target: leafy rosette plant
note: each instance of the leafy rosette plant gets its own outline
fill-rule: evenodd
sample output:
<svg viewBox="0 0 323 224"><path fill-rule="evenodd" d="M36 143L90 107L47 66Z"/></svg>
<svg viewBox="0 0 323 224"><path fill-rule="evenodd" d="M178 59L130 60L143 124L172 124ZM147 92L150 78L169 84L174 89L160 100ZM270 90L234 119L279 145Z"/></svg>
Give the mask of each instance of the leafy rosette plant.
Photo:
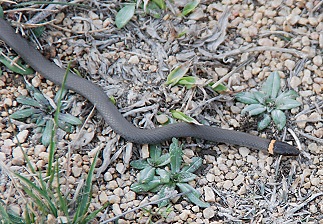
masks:
<svg viewBox="0 0 323 224"><path fill-rule="evenodd" d="M24 120L30 117L30 122L36 124L37 128L35 129L35 133L42 133L41 141L43 145L48 146L50 142L51 134L52 130L54 126L54 117L58 102L60 98L61 90L57 92L53 100L49 98L44 96L37 88L33 87L30 83L26 82L27 83L26 87L32 97L21 96L17 97L17 102L18 102L24 105L22 109L10 115L10 118L18 120ZM68 100L63 102L60 110L63 111L59 114L58 121L58 127L63 130L69 133L73 132L75 129L75 125L79 125L82 124L82 121L76 117L70 114L63 113L66 110L70 107L70 103ZM63 98L66 95L67 91L65 89L62 94Z"/></svg>
<svg viewBox="0 0 323 224"><path fill-rule="evenodd" d="M283 110L288 110L297 107L302 104L296 100L298 94L293 90L289 90L285 92L281 92L280 84L281 82L278 72L273 72L267 79L260 91L248 92L244 92L236 94L236 99L241 102L249 105L244 108L241 112L242 115L257 116L263 116L262 120L258 122L258 130L263 130L273 121L279 130L282 130L286 124L286 116Z"/></svg>
<svg viewBox="0 0 323 224"><path fill-rule="evenodd" d="M201 207L209 207L209 204L200 200L200 193L187 182L193 181L197 176L193 173L202 165L202 159L198 157L194 157L191 164L182 166L182 146L178 144L178 140L173 137L172 143L170 146L169 153L161 155L162 152L160 148L155 146L151 147L150 152L151 157L146 160L139 160L131 162L131 166L141 170L137 178L138 182L131 185L131 188L134 192L139 193L148 192L148 191L157 193L160 199L168 196L178 188L181 192L186 193L185 196L193 203ZM159 208L169 204L170 199L166 199L158 204Z"/></svg>

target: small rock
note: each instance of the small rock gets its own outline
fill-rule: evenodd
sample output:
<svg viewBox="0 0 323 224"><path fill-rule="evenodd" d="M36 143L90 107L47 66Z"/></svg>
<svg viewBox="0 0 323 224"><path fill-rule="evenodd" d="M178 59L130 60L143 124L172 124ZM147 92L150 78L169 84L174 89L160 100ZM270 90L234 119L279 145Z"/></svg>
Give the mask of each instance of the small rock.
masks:
<svg viewBox="0 0 323 224"><path fill-rule="evenodd" d="M109 203L113 204L118 203L119 204L121 200L119 196L113 195L111 195L107 197L107 201L109 201ZM106 199L104 198L99 199L101 200L99 201L103 202L103 200L100 199Z"/></svg>
<svg viewBox="0 0 323 224"><path fill-rule="evenodd" d="M114 180L110 181L107 185L107 187L109 190L113 190L119 187L118 186L118 185L116 181Z"/></svg>
<svg viewBox="0 0 323 224"><path fill-rule="evenodd" d="M183 210L179 216L181 220L186 221L189 216L189 214L192 212L185 210L184 211Z"/></svg>
<svg viewBox="0 0 323 224"><path fill-rule="evenodd" d="M138 56L134 55L130 57L128 61L128 63L133 64L138 64L139 63L139 59Z"/></svg>
<svg viewBox="0 0 323 224"><path fill-rule="evenodd" d="M15 145L15 143L10 139L6 139L5 141L4 139L3 146L7 147L11 147Z"/></svg>
<svg viewBox="0 0 323 224"><path fill-rule="evenodd" d="M203 210L203 215L205 219L210 219L214 217L215 213L215 209L213 207L209 207Z"/></svg>
<svg viewBox="0 0 323 224"><path fill-rule="evenodd" d="M322 57L321 55L318 55L313 58L313 62L317 67L318 65L318 67L322 65L322 60L323 62Z"/></svg>
<svg viewBox="0 0 323 224"><path fill-rule="evenodd" d="M29 132L28 130L24 130L22 131L17 134L17 138L14 138L13 142L16 143L18 143L19 140L19 143L24 143L27 137L28 137ZM18 142L17 140L18 138Z"/></svg>
<svg viewBox="0 0 323 224"><path fill-rule="evenodd" d="M148 144L144 144L141 149L141 157L144 159L149 157L149 148Z"/></svg>
<svg viewBox="0 0 323 224"><path fill-rule="evenodd" d="M260 39L259 39L258 43L260 44L258 45L265 46L273 46L274 44L273 40L272 40L268 38L262 38Z"/></svg>
<svg viewBox="0 0 323 224"><path fill-rule="evenodd" d="M310 178L311 184L311 185L316 186L320 185L320 181L321 183L320 178L316 177L312 177Z"/></svg>
<svg viewBox="0 0 323 224"><path fill-rule="evenodd" d="M48 162L49 154L48 152L42 152L39 154L39 158L43 160L47 163Z"/></svg>
<svg viewBox="0 0 323 224"><path fill-rule="evenodd" d="M5 153L1 152L0 153L0 161L5 161L6 160L6 156Z"/></svg>
<svg viewBox="0 0 323 224"><path fill-rule="evenodd" d="M291 72L293 70L295 66L295 62L292 60L287 59L284 63L284 64Z"/></svg>
<svg viewBox="0 0 323 224"><path fill-rule="evenodd" d="M228 73L228 69L226 68L216 68L214 69L215 71L218 75L219 76L221 77L227 74Z"/></svg>
<svg viewBox="0 0 323 224"><path fill-rule="evenodd" d="M83 169L80 167L75 166L73 167L72 168L72 172L74 177L79 177L81 174Z"/></svg>
<svg viewBox="0 0 323 224"><path fill-rule="evenodd" d="M290 84L293 89L296 89L301 83L301 79L299 77L295 76L294 75L291 79L291 80Z"/></svg>
<svg viewBox="0 0 323 224"><path fill-rule="evenodd" d="M102 191L99 196L99 199L102 204L105 204L108 200L109 202L108 196L105 191Z"/></svg>
<svg viewBox="0 0 323 224"><path fill-rule="evenodd" d="M116 170L121 174L123 174L125 170L125 167L123 163L117 163L116 166Z"/></svg>
<svg viewBox="0 0 323 224"><path fill-rule="evenodd" d="M301 40L301 41L304 46L309 46L311 43L310 38L309 40L308 36L303 36Z"/></svg>
<svg viewBox="0 0 323 224"><path fill-rule="evenodd" d="M215 202L215 195L213 190L211 190L213 189L207 186L206 186L202 189L204 189L205 197L205 201L210 202Z"/></svg>
<svg viewBox="0 0 323 224"><path fill-rule="evenodd" d="M115 215L119 215L123 213L122 212L119 206L119 204L113 204L112 207L112 211Z"/></svg>
<svg viewBox="0 0 323 224"><path fill-rule="evenodd" d="M239 152L242 157L246 157L250 152L250 150L248 148L244 147L240 147L239 150Z"/></svg>
<svg viewBox="0 0 323 224"><path fill-rule="evenodd" d="M5 98L3 102L3 104L8 106L12 106L13 103L11 98Z"/></svg>
<svg viewBox="0 0 323 224"><path fill-rule="evenodd" d="M104 176L104 180L108 182L109 181L113 179L113 177L111 173L109 172L105 172Z"/></svg>
<svg viewBox="0 0 323 224"><path fill-rule="evenodd" d="M233 180L233 184L236 186L240 186L239 185L244 182L244 177L245 179L244 175L239 175Z"/></svg>
<svg viewBox="0 0 323 224"><path fill-rule="evenodd" d="M163 114L159 114L161 115L157 115L156 118L158 122L158 123L163 124L165 124L168 120L168 119L167 115Z"/></svg>
<svg viewBox="0 0 323 224"><path fill-rule="evenodd" d="M208 173L206 176L207 181L210 182L214 182L215 178L215 175Z"/></svg>
<svg viewBox="0 0 323 224"><path fill-rule="evenodd" d="M12 164L18 166L19 166L23 165L25 161L23 160L25 159L17 158L13 158L12 160Z"/></svg>
<svg viewBox="0 0 323 224"><path fill-rule="evenodd" d="M37 158L41 152L45 152L46 151L46 147L42 145L36 145L34 149L34 154Z"/></svg>
<svg viewBox="0 0 323 224"><path fill-rule="evenodd" d="M37 88L38 87L40 86L41 82L40 78L37 76L35 76L32 80L32 85Z"/></svg>
<svg viewBox="0 0 323 224"><path fill-rule="evenodd" d="M308 119L307 115L303 114L299 116L296 118L297 123L296 121L296 123L298 127L302 129L305 128L306 124L306 120Z"/></svg>
<svg viewBox="0 0 323 224"><path fill-rule="evenodd" d="M247 157L247 162L252 164L253 166L257 166L258 162L256 157L249 155Z"/></svg>
<svg viewBox="0 0 323 224"><path fill-rule="evenodd" d="M13 149L12 154L13 158L19 159L17 158L21 159L24 159L24 155L21 148L19 147L17 147Z"/></svg>
<svg viewBox="0 0 323 224"><path fill-rule="evenodd" d="M223 188L227 190L231 189L233 185L233 182L230 180L225 180L223 183Z"/></svg>

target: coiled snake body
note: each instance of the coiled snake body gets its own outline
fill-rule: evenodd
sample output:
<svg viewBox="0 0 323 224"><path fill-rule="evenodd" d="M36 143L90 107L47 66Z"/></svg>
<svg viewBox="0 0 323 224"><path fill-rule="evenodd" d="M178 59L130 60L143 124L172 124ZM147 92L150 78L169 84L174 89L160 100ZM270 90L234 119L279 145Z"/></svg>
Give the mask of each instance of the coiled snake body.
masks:
<svg viewBox="0 0 323 224"><path fill-rule="evenodd" d="M169 124L165 126L152 129L141 129L128 122L111 102L103 90L96 85L86 80L71 73L69 73L65 84L66 88L70 89L82 95L90 101L96 108L113 130L127 140L136 143L146 143L153 144L162 142L170 139L173 137L193 137L208 140L214 142L219 142L236 145L249 147L255 149L267 151L272 154L278 154L295 156L300 152L294 147L286 143L262 138L245 133L231 130L227 130L211 126L199 125L184 123ZM31 67L42 75L47 79L58 85L61 85L65 74L65 70L57 66L45 58L20 35L15 33L13 29L4 19L0 18L0 38L25 60Z"/></svg>

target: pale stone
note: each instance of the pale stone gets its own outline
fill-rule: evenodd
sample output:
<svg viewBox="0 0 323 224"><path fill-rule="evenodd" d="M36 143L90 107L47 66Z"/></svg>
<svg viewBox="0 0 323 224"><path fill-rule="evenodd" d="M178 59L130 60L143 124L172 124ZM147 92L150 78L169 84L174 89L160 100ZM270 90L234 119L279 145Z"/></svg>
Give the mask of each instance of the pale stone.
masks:
<svg viewBox="0 0 323 224"><path fill-rule="evenodd" d="M118 188L118 183L114 180L110 181L107 185L107 188L111 190L113 190L117 188Z"/></svg>
<svg viewBox="0 0 323 224"><path fill-rule="evenodd" d="M79 177L81 174L83 169L80 167L75 166L73 167L72 168L72 172L74 177Z"/></svg>
<svg viewBox="0 0 323 224"><path fill-rule="evenodd" d="M12 99L10 98L5 98L3 102L3 104L11 107L13 104Z"/></svg>
<svg viewBox="0 0 323 224"><path fill-rule="evenodd" d="M211 219L213 216L214 218L215 212L216 209L212 207L209 207L203 210L203 215L205 219Z"/></svg>
<svg viewBox="0 0 323 224"><path fill-rule="evenodd" d="M112 207L112 211L115 215L119 215L123 213L122 212L120 208L119 204L113 204Z"/></svg>
<svg viewBox="0 0 323 224"><path fill-rule="evenodd" d="M17 134L17 138L14 138L14 142L13 140L14 143L18 143L17 140L18 138L19 143L24 143L27 137L28 137L29 132L28 130L24 130L22 131Z"/></svg>
<svg viewBox="0 0 323 224"><path fill-rule="evenodd" d="M322 65L322 60L323 62L322 57L321 55L318 55L313 58L313 62L317 67L318 65L318 67Z"/></svg>
<svg viewBox="0 0 323 224"><path fill-rule="evenodd" d="M239 175L233 180L233 184L236 186L240 186L239 185L244 182L244 177L245 179L244 175Z"/></svg>
<svg viewBox="0 0 323 224"><path fill-rule="evenodd" d="M249 155L247 157L247 162L252 164L253 166L257 166L258 162L257 158L253 156Z"/></svg>
<svg viewBox="0 0 323 224"><path fill-rule="evenodd" d="M102 204L106 204L104 203L108 202L108 196L105 191L102 191L99 196L99 199Z"/></svg>
<svg viewBox="0 0 323 224"><path fill-rule="evenodd" d="M105 172L104 176L104 180L108 182L109 181L113 179L113 177L111 173L109 172Z"/></svg>
<svg viewBox="0 0 323 224"><path fill-rule="evenodd" d="M239 152L242 157L246 157L250 152L250 150L248 148L244 147L240 147L239 150Z"/></svg>
<svg viewBox="0 0 323 224"><path fill-rule="evenodd" d="M296 89L301 83L301 79L300 78L296 76L292 76L290 83L291 87L294 89Z"/></svg>
<svg viewBox="0 0 323 224"><path fill-rule="evenodd" d="M294 69L295 65L295 61L287 59L284 63L284 64L290 71Z"/></svg>
<svg viewBox="0 0 323 224"><path fill-rule="evenodd" d="M12 154L13 158L18 158L23 159L24 157L24 155L21 148L19 147L17 147L13 149Z"/></svg>
<svg viewBox="0 0 323 224"><path fill-rule="evenodd" d="M204 189L205 197L205 201L208 202L215 202L215 196L214 192L211 187L206 186L202 189Z"/></svg>
<svg viewBox="0 0 323 224"><path fill-rule="evenodd" d="M225 180L223 183L223 188L227 190L231 189L233 185L233 182L230 180Z"/></svg>
<svg viewBox="0 0 323 224"><path fill-rule="evenodd" d="M265 46L273 46L274 44L273 40L272 40L268 38L262 38L260 39L259 39L258 43L260 44L258 45Z"/></svg>
<svg viewBox="0 0 323 224"><path fill-rule="evenodd" d="M161 115L157 115L156 118L158 122L158 123L162 124L166 124L164 123L168 122L168 116L164 114L159 114Z"/></svg>
<svg viewBox="0 0 323 224"><path fill-rule="evenodd" d="M128 63L133 64L138 64L139 63L139 59L138 56L134 55L130 57L128 61Z"/></svg>

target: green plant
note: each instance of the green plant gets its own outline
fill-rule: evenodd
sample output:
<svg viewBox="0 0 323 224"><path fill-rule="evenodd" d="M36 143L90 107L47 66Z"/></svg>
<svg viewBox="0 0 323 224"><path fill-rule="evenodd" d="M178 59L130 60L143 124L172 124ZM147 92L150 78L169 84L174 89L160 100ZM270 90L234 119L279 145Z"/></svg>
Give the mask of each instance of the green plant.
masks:
<svg viewBox="0 0 323 224"><path fill-rule="evenodd" d="M259 115L264 116L262 120L258 122L258 129L261 130L265 129L271 122L272 119L278 129L278 130L282 130L286 124L286 116L282 110L288 110L297 107L302 104L296 100L298 94L293 90L289 90L285 92L281 92L280 86L281 82L278 72L272 72L262 87L260 91L248 92L244 92L236 94L236 100L249 105L244 108L241 112L242 115L248 114L250 116L255 116Z"/></svg>
<svg viewBox="0 0 323 224"><path fill-rule="evenodd" d="M194 173L202 164L202 159L198 157L192 158L192 163L182 167L182 147L174 137L170 146L169 153L162 155L162 150L157 146L150 147L150 157L146 160L137 160L130 163L132 167L141 170L137 178L137 182L131 185L131 189L137 193L148 192L148 191L158 193L159 198L163 198L175 191L177 187L181 192L185 192L188 199L193 203L201 207L207 207L210 205L204 202L199 199L201 195L198 191L191 186L188 182L192 181L197 177ZM161 207L165 206L169 203L169 199L165 199L157 205ZM160 168L164 166L164 169Z"/></svg>
<svg viewBox="0 0 323 224"><path fill-rule="evenodd" d="M123 28L131 19L134 16L136 8L142 8L144 11L144 13L148 14L156 18L160 18L162 14L162 11L166 9L166 2L163 0L148 0L144 1L140 0L133 1L135 2L125 4L118 12L116 15L115 21L116 25L119 29ZM188 2L184 7L181 14L182 16L186 16L192 12L196 8L199 3L199 0L195 0Z"/></svg>
<svg viewBox="0 0 323 224"><path fill-rule="evenodd" d="M63 97L66 96L67 92L66 90L63 91L59 90L56 94L53 101L47 97L36 88L27 82L26 87L32 97L21 96L17 97L17 102L18 102L24 105L24 108L10 115L10 118L20 120L24 120L30 117L30 122L36 124L37 126L34 131L36 133L42 133L41 143L48 147L50 142L50 138L54 123L53 120L58 103L59 98L61 91ZM70 102L67 98L62 104L60 112L58 118L58 127L63 130L69 133L73 132L76 128L73 126L82 124L81 120L70 114L62 113L70 107Z"/></svg>

